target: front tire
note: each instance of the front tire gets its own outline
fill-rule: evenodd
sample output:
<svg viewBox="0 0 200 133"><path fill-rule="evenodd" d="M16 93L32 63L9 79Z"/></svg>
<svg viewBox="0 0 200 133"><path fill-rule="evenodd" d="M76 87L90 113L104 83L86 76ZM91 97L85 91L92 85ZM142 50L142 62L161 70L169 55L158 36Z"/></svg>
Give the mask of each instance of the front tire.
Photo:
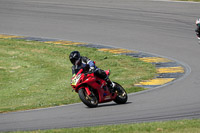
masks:
<svg viewBox="0 0 200 133"><path fill-rule="evenodd" d="M115 82L114 82L116 86L115 89L116 87L117 94L116 99L115 97L114 102L116 102L118 104L125 104L127 101L128 97L126 92L124 88L119 84Z"/></svg>
<svg viewBox="0 0 200 133"><path fill-rule="evenodd" d="M80 98L82 102L86 105L91 108L97 107L98 105L98 101L95 95L92 93L92 95L90 96L87 94L85 89L83 88L81 88L78 92Z"/></svg>

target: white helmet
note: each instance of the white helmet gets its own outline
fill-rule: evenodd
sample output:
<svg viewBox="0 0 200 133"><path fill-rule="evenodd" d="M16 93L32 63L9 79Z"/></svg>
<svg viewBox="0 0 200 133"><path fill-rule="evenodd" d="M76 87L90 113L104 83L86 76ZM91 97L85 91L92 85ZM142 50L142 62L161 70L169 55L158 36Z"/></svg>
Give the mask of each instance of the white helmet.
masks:
<svg viewBox="0 0 200 133"><path fill-rule="evenodd" d="M200 18L196 20L196 25L200 25Z"/></svg>

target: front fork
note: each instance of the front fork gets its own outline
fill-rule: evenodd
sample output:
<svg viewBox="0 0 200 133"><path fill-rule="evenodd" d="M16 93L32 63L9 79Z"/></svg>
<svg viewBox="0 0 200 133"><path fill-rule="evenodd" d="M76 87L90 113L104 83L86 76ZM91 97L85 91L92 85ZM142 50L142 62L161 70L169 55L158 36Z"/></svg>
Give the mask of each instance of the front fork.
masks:
<svg viewBox="0 0 200 133"><path fill-rule="evenodd" d="M85 87L86 92L88 95L89 97L91 94L91 90L90 92L89 87Z"/></svg>

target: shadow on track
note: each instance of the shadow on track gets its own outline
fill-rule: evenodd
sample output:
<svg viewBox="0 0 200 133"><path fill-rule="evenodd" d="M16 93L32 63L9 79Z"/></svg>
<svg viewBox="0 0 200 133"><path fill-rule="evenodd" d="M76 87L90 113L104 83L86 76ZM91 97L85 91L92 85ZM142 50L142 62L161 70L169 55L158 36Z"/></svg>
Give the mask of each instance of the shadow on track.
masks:
<svg viewBox="0 0 200 133"><path fill-rule="evenodd" d="M122 106L123 105L131 104L132 102L128 102L124 104L116 104L116 103L104 103L104 104L101 104L96 107L96 108L109 107L109 106ZM88 107L85 107L85 108L92 109ZM93 109L93 108L92 108Z"/></svg>

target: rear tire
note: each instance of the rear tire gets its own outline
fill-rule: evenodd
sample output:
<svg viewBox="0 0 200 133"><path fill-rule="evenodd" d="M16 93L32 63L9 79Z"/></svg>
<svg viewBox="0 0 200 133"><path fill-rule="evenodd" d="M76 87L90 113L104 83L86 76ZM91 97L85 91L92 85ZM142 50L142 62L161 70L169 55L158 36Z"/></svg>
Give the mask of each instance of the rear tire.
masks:
<svg viewBox="0 0 200 133"><path fill-rule="evenodd" d="M81 88L78 92L80 98L82 102L86 105L91 108L97 107L98 105L98 101L95 95L92 93L92 96L88 96L88 94L87 94L85 89L83 88Z"/></svg>
<svg viewBox="0 0 200 133"><path fill-rule="evenodd" d="M125 104L127 101L128 97L126 92L124 88L119 84L115 82L114 82L116 86L117 95L115 99L114 98L114 102L116 102L118 104Z"/></svg>

